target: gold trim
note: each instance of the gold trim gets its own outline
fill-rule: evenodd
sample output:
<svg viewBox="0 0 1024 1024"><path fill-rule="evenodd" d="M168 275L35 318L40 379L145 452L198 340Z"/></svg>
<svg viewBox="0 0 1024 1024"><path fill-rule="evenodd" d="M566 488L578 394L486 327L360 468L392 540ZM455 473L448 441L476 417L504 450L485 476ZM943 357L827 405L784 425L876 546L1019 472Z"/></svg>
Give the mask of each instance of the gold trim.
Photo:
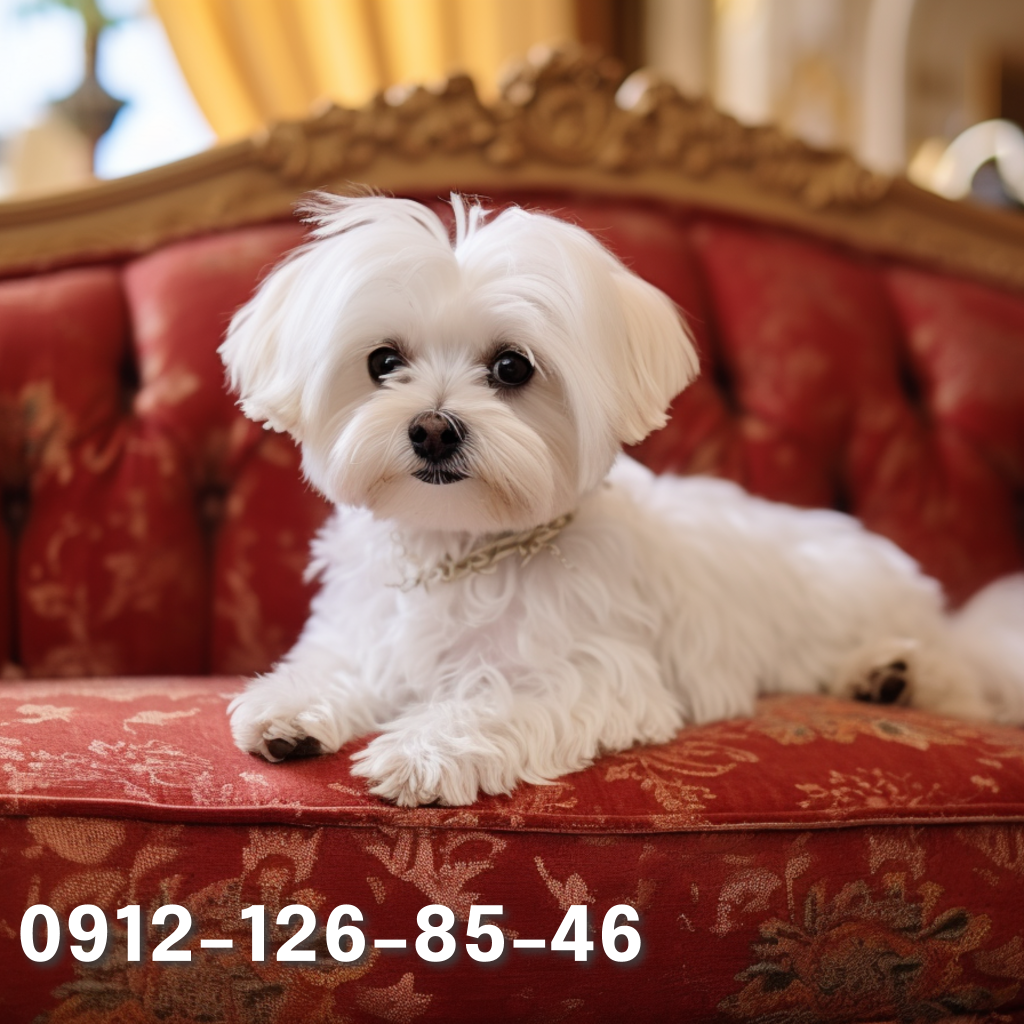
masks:
<svg viewBox="0 0 1024 1024"><path fill-rule="evenodd" d="M534 51L506 80L494 106L482 105L468 76L456 75L437 88L392 89L357 111L331 106L308 120L277 124L259 136L144 173L72 193L0 205L0 273L29 272L43 267L143 252L175 238L288 216L298 196L315 187L346 193L355 181L395 192L435 193L565 189L584 194L644 196L774 222L874 253L894 255L1024 290L1024 221L1012 215L950 202L917 189L904 179L889 180L863 169L848 154L814 149L771 128L747 128L699 100L690 100L646 71L624 80L618 62L578 49Z"/></svg>

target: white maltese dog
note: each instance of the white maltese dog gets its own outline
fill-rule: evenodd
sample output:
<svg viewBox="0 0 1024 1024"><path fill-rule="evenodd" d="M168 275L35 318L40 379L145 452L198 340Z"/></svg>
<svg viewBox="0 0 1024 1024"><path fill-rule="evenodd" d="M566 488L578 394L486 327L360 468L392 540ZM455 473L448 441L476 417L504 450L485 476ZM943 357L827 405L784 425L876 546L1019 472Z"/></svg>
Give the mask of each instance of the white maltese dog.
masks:
<svg viewBox="0 0 1024 1024"><path fill-rule="evenodd" d="M322 195L310 209L314 239L277 268L235 318L220 351L245 413L300 442L306 477L338 507L315 542L312 569L323 581L298 644L269 674L254 679L229 708L237 746L274 762L295 754L333 752L357 736L381 733L352 758L375 794L401 805L471 803L479 793L506 794L521 780L538 783L584 768L603 752L668 741L683 725L751 714L757 693L826 693L905 704L972 719L1024 719L1024 575L993 585L956 616L944 614L940 588L895 546L843 514L770 504L720 480L657 477L619 453L665 423L668 403L698 374L698 355L676 308L664 294L629 271L585 230L551 217L510 208L486 224L484 211L453 196L456 240L432 211L414 202L375 196L351 199Z"/></svg>

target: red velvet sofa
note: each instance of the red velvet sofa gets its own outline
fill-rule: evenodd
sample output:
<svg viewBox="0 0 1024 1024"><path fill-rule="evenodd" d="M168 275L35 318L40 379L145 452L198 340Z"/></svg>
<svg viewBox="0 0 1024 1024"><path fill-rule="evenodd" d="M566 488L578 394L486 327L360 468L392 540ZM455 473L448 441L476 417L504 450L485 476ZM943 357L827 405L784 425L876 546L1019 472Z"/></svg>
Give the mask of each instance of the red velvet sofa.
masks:
<svg viewBox="0 0 1024 1024"><path fill-rule="evenodd" d="M463 808L398 809L370 797L341 755L270 765L233 748L224 707L245 674L266 669L296 638L311 592L302 579L308 541L328 509L301 481L293 443L244 420L225 391L216 349L228 319L269 266L303 237L288 205L307 188L359 179L434 203L452 186L559 212L593 230L689 313L704 355L704 376L676 402L672 423L635 452L654 469L726 475L775 500L846 509L914 554L958 602L995 577L1024 568L1024 228L1010 217L967 211L762 130L749 130L642 78L619 90L614 66L557 53L522 68L494 109L481 107L465 80L320 118L88 193L0 209L0 467L5 523L0 540L0 1014L4 1022L470 1022L1024 1020L1024 731L818 697L764 699L755 717L683 731L671 744L611 755L580 774ZM505 954L494 963L478 963L465 949L471 906L500 905ZM419 956L417 913L432 903L452 908L456 954L443 963ZM359 909L368 952L355 963L331 958L327 922L340 903ZM36 963L23 952L23 915L39 904L53 909L62 940L56 956ZM107 924L106 951L95 961L76 958L68 917L84 904L99 907ZM641 950L627 963L609 957L601 929L610 908L635 907ZM592 950L512 948L515 938L553 940L571 906L586 907ZM312 961L282 962L274 953L301 922L274 923L285 906L313 910ZM189 911L188 963L152 959L174 923L151 920L167 904ZM264 906L267 956L254 960L250 905ZM140 906L141 959L129 962L133 922L118 909ZM406 939L407 949L374 948L373 938ZM28 940L45 947L41 918Z"/></svg>

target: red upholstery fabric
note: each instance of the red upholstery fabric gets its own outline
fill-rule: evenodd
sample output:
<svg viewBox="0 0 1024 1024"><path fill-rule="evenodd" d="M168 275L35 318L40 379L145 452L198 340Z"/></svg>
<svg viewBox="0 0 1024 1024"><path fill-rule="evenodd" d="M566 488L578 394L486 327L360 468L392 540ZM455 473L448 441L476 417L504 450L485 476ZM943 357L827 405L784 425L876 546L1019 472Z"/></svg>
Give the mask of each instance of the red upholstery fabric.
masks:
<svg viewBox="0 0 1024 1024"><path fill-rule="evenodd" d="M74 1021L238 1020L290 1024L297 1019L367 1021L665 1021L667 1006L686 1007L686 1019L746 1021L918 1020L989 1011L1024 1013L1024 731L949 722L919 713L819 698L765 699L755 718L685 731L671 744L608 756L583 773L463 808L398 809L369 798L342 756L269 766L232 748L223 707L237 679L11 683L0 692L4 818L0 826L0 964L25 964L20 985L0 990L3 1020ZM587 904L597 948L583 965L568 954L511 950L495 965L475 964L463 950L445 966L426 963L413 950L418 909L436 901L454 909L460 951L471 904L502 904L507 937L552 937L570 904ZM110 920L112 955L89 965L65 955L52 964L28 964L18 945L19 914L37 901L52 906L64 923L74 906L94 902ZM169 902L185 906L193 917L190 964L125 963L125 932L115 910L138 902L147 916ZM251 903L267 907L271 952L296 928L272 928L278 910L295 902L318 912L315 964L251 963L250 925L238 916ZM341 902L360 908L367 937L407 938L406 952L378 950L353 967L331 961L323 941L325 918ZM635 905L644 950L635 964L614 964L600 949L600 923L611 906ZM231 952L201 949L202 938L232 938ZM148 952L165 934L150 928Z"/></svg>
<svg viewBox="0 0 1024 1024"><path fill-rule="evenodd" d="M673 422L639 449L654 468L724 473L764 496L801 505L840 507L899 543L944 583L952 600L961 601L990 580L1021 568L1024 545L1014 502L1021 500L1020 449L1024 442L1024 301L919 271L881 268L825 246L765 229L701 221L691 232L709 287L714 318L709 350L718 372L679 397ZM703 423L704 435L694 447L693 422ZM722 397L706 394L712 382L719 384ZM929 300L942 293L941 306Z"/></svg>
<svg viewBox="0 0 1024 1024"><path fill-rule="evenodd" d="M67 814L181 822L288 823L396 826L478 827L524 831L651 833L681 830L851 825L900 816L919 823L1024 820L1024 730L946 720L912 711L823 698L778 697L762 701L760 715L682 731L671 744L632 750L604 758L595 767L546 786L522 787L509 797L482 796L471 808L397 808L367 794L364 781L349 776L348 755L366 744L357 739L336 756L303 759L276 766L237 751L231 741L225 709L228 697L241 689L238 678L194 678L13 682L0 689L4 742L0 813L40 815Z"/></svg>
<svg viewBox="0 0 1024 1024"><path fill-rule="evenodd" d="M252 672L267 666L291 645L305 617L310 591L301 581L309 543L327 508L300 480L297 453L290 440L263 431L239 415L226 391L216 348L231 315L248 297L259 275L302 238L298 227L289 223L176 245L123 267L74 270L0 284L0 350L5 366L0 385L5 418L3 483L26 491L28 511L18 546L18 573L10 599L20 664L33 676L68 676L209 671Z"/></svg>
<svg viewBox="0 0 1024 1024"><path fill-rule="evenodd" d="M673 833L642 845L618 838L493 832L212 825L203 829L95 818L10 819L0 827L0 839L16 866L4 876L21 902L38 897L65 915L85 899L108 910L137 901L148 918L171 899L189 910L195 927L189 964L124 963L122 950L101 967L64 959L51 966L18 967L18 981L0 1001L6 1020L58 1024L149 1024L212 1021L294 1024L305 1020L359 1024L477 1024L481 1021L663 1024L671 1020L813 1024L939 1020L962 1024L1010 1024L1021 1021L1021 940L1007 907L1023 899L1019 870L1005 852L1024 842L1021 828L963 827L922 832L911 826L804 832ZM598 950L602 917L618 901L637 905L645 948L637 965L615 965L595 951L584 964L565 953L511 950L496 965L477 964L466 955L463 919L453 929L458 951L450 964L428 964L412 953L418 910L435 901L452 905L463 918L472 902L503 905L507 950L515 936L552 938L570 904L586 903ZM361 908L365 935L408 939L408 951L379 950L354 967L327 958L322 927L305 947L319 951L314 964L251 961L249 924L238 913L249 904L265 905L272 950L298 927L272 927L279 909L294 903L315 907L321 919L343 901ZM978 884L968 903L959 884L965 857L978 866ZM26 962L6 934L0 941L6 964ZM232 950L200 950L199 938L231 938ZM153 928L144 940L148 952L168 931ZM123 926L115 921L111 941L124 944Z"/></svg>

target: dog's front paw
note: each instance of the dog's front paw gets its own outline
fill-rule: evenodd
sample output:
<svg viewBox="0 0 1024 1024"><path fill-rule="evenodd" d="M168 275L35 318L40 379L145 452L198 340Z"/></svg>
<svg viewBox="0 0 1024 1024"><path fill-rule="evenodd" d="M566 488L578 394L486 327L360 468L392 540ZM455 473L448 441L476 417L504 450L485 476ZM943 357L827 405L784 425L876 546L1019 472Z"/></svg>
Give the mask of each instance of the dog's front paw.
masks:
<svg viewBox="0 0 1024 1024"><path fill-rule="evenodd" d="M370 781L370 791L381 798L405 807L436 803L446 806L459 806L473 803L480 791L492 794L511 792L521 775L500 751L467 750L467 744L436 734L428 735L419 729L401 728L385 733L375 739L363 750L353 755L353 774L364 777Z"/></svg>
<svg viewBox="0 0 1024 1024"><path fill-rule="evenodd" d="M277 762L290 758L312 756L331 751L315 733L316 729L312 723L312 733L302 720L303 714L290 714L287 709L283 714L274 714L272 709L262 707L255 709L247 707L236 699L231 712L231 728L235 743L242 751L258 754L268 761Z"/></svg>
<svg viewBox="0 0 1024 1024"><path fill-rule="evenodd" d="M259 679L244 693L237 696L229 707L231 728L235 744L243 751L257 754L271 762L335 752L347 738L326 705L305 706L289 694L276 694L266 685L267 679Z"/></svg>

